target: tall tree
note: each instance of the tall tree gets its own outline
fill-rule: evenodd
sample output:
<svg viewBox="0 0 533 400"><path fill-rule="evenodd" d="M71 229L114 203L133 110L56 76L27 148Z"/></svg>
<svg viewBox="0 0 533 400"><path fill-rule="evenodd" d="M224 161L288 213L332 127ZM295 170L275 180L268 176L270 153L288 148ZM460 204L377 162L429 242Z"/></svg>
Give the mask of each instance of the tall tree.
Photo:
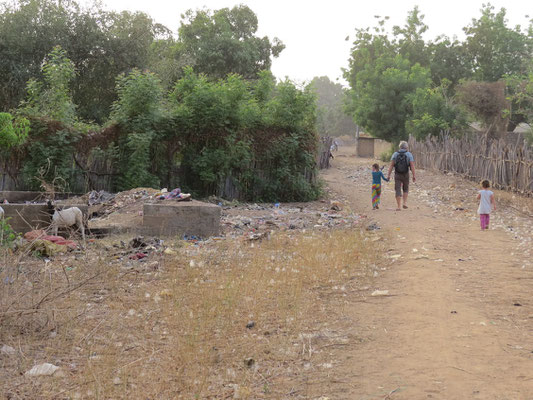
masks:
<svg viewBox="0 0 533 400"><path fill-rule="evenodd" d="M473 19L470 25L463 29L466 35L466 49L476 80L494 82L502 78L506 75L517 74L523 74L526 70L527 64L531 62L533 54L533 37L523 33L519 24L512 29L507 26L506 12L505 8L501 8L499 12L495 13L493 5L487 4L481 10L482 15L477 19Z"/></svg>
<svg viewBox="0 0 533 400"><path fill-rule="evenodd" d="M213 12L208 10L188 11L182 16L183 20L179 29L179 41L182 45L183 51L192 61L192 65L195 71L216 78L222 78L231 73L236 73L247 79L256 79L261 70L270 70L272 57L277 57L285 47L279 39L275 38L271 41L267 36L261 37L257 36L258 20L254 12L248 7L244 5L232 7L232 9L224 8Z"/></svg>
<svg viewBox="0 0 533 400"><path fill-rule="evenodd" d="M345 98L346 94L341 84L332 82L327 76L313 78L309 85L315 91L317 98L317 129L319 134L323 136L332 136L351 135L355 134L356 126L351 117L345 113L344 108Z"/></svg>
<svg viewBox="0 0 533 400"><path fill-rule="evenodd" d="M386 18L378 20L378 25L371 31L367 29L359 29L353 45L348 69L344 75L350 84L349 97L349 107L356 123L373 136L395 142L407 138L406 123L412 112L412 104L411 97L417 89L429 87L431 82L429 69L424 67L417 63L412 64L410 60L400 54L400 50L396 41L390 39L385 28Z"/></svg>
<svg viewBox="0 0 533 400"><path fill-rule="evenodd" d="M83 8L74 0L19 0L0 5L0 111L14 109L24 96L27 81L31 78L39 79L41 75L41 62L55 46L60 45L67 53L78 73L72 83L74 101L78 106L78 112L83 118L103 122L107 117L111 104L116 99L115 86L115 79L118 74L130 71L133 67L144 68L148 65L150 47L155 38L168 37L169 31L162 26L153 22L146 14L125 12L119 13L103 11L96 3L87 8Z"/></svg>
<svg viewBox="0 0 533 400"><path fill-rule="evenodd" d="M394 35L397 39L397 44L399 52L402 56L410 61L413 66L416 62L425 67L429 66L429 56L426 44L423 38L423 34L427 31L428 27L423 21L424 16L416 5L408 14L405 25L401 27L399 26L394 26L393 31Z"/></svg>

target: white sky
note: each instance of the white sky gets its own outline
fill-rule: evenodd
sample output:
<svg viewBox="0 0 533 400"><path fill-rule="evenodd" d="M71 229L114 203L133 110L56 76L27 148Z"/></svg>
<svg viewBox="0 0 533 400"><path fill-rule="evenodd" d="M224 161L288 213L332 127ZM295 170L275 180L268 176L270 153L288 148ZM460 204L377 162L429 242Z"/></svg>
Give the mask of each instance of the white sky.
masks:
<svg viewBox="0 0 533 400"><path fill-rule="evenodd" d="M152 16L155 21L163 24L176 33L179 26L182 13L189 9L207 8L212 10L242 4L248 5L259 18L259 36L277 37L282 40L286 47L279 57L273 60L272 72L279 78L287 77L298 82L309 80L316 76L325 76L343 83L341 67L346 67L354 34L356 28L374 27L375 23L374 15L389 16L389 27L396 25L403 25L407 17L407 13L417 4L425 16L424 21L429 27L426 39L432 39L443 33L451 37L456 35L461 41L464 37L462 28L468 25L473 18L479 18L483 0L449 0L445 1L427 0L330 0L326 1L300 0L197 0L102 0L105 8L115 10L142 11ZM526 15L533 17L533 0L491 0L496 12L503 6L507 11L508 26L513 27L519 23L525 31L529 20ZM350 40L344 41L349 34Z"/></svg>

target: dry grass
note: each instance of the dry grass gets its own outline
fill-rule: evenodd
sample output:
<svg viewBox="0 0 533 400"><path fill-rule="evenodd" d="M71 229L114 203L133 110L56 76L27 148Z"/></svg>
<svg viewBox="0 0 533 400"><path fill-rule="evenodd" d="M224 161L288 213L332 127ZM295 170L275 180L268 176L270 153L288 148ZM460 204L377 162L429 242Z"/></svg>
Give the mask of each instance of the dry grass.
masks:
<svg viewBox="0 0 533 400"><path fill-rule="evenodd" d="M143 262L121 259L121 249L114 247L121 238L112 238L94 243L83 253L59 256L49 263L28 257L17 262L14 255L4 255L0 296L0 345L7 344L18 350L14 356L0 355L0 380L6 398L142 398L159 399L182 398L308 398L313 395L310 381L318 382L332 365L332 348L356 341L346 330L349 320L344 309L361 285L367 285L374 265L380 262L377 258L376 242L365 240L365 234L353 230L324 233L278 233L260 242L226 240L199 246L177 241L172 244L176 254L153 253ZM61 366L60 376L29 379L21 374L42 361ZM16 279L11 283L4 283L9 276ZM254 327L246 328L253 321Z"/></svg>

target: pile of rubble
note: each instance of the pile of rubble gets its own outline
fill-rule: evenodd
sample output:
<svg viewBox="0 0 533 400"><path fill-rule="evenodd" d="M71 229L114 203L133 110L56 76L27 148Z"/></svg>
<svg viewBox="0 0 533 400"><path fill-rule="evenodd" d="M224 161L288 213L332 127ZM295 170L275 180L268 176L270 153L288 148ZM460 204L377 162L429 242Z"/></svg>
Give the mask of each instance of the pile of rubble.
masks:
<svg viewBox="0 0 533 400"><path fill-rule="evenodd" d="M343 210L342 204L337 201L321 201L308 203L260 204L240 204L232 206L223 206L221 221L223 228L224 235L232 237L242 236L247 237L251 240L261 238L263 233L278 230L286 230L303 231L311 229L320 230L351 227L360 223L364 216L356 214Z"/></svg>

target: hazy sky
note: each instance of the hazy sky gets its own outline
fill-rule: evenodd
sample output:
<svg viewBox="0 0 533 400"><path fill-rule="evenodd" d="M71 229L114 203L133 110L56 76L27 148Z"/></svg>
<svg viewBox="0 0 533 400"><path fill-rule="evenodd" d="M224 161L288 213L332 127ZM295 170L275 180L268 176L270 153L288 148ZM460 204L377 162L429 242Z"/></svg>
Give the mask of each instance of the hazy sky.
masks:
<svg viewBox="0 0 533 400"><path fill-rule="evenodd" d="M432 39L441 34L463 38L462 28L468 25L473 17L478 18L482 4L488 2L480 0L449 0L445 1L425 0L324 0L320 1L290 0L271 0L267 1L253 0L234 1L230 0L203 0L198 1L186 0L102 0L105 8L115 10L143 11L150 15L158 22L177 32L181 19L180 15L188 9L208 8L213 10L245 3L255 12L259 20L259 34L280 38L287 47L278 58L273 60L272 72L279 78L287 76L292 80L301 81L309 80L316 76L326 75L333 79L342 78L341 68L346 66L355 29L375 26L375 15L390 16L390 26L403 24L409 11L417 4L425 16L424 21L430 28L425 39ZM502 7L506 8L510 27L519 24L524 28L528 25L527 13L533 17L533 0L491 0L497 11ZM350 42L344 39L350 35Z"/></svg>

